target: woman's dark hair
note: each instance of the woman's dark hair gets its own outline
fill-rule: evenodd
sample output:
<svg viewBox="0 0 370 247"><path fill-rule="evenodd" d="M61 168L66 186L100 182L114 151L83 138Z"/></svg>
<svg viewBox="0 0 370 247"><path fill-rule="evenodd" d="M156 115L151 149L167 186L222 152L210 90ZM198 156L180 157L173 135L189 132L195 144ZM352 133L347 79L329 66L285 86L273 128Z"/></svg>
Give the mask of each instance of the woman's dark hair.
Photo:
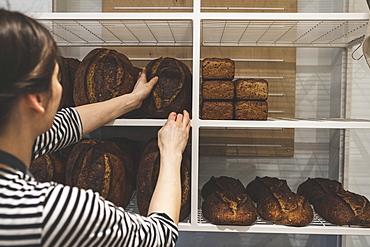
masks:
<svg viewBox="0 0 370 247"><path fill-rule="evenodd" d="M0 9L0 132L5 125L15 103L18 98L21 94L44 92L50 90L51 86L51 78L55 67L58 51L54 40L46 28L41 24L35 20L21 13Z"/></svg>

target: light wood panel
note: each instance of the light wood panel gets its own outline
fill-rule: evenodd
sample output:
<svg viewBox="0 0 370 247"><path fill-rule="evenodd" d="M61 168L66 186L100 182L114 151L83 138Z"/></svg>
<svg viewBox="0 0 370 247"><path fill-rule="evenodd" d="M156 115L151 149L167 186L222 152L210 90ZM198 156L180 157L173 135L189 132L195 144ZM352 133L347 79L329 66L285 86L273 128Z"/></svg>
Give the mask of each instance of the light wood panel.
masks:
<svg viewBox="0 0 370 247"><path fill-rule="evenodd" d="M192 12L192 9L147 9L149 7L177 7L175 8L184 7L193 7L193 0L147 0L143 1L133 0L102 0L102 8L103 12ZM129 9L114 9L114 7L129 7ZM131 9L134 7L139 8L137 9ZM146 8L144 9L139 9L141 8Z"/></svg>
<svg viewBox="0 0 370 247"><path fill-rule="evenodd" d="M257 8L255 9L230 9L226 10L222 9L217 10L213 9L203 9L203 12L261 12L297 12L297 0L272 0L274 1L268 0L235 0L231 1L219 0L202 0L201 5L203 8L210 7L222 7L239 8L243 7L248 8ZM278 8L275 10L272 8Z"/></svg>
<svg viewBox="0 0 370 247"><path fill-rule="evenodd" d="M219 0L194 0L195 1L201 1L202 12L297 12L297 4L296 0L277 0L273 1L267 0L235 0L231 1ZM193 0L149 0L142 1L134 0L103 0L103 7L102 5L103 12L192 12ZM125 7L128 9L115 9L115 7ZM158 7L165 7L169 9L158 9Z"/></svg>
<svg viewBox="0 0 370 247"><path fill-rule="evenodd" d="M265 157L268 156L286 157L290 157L294 155L294 129L268 130L233 129L220 129L216 130L210 129L200 129L200 147L199 151L201 155L210 155L215 156L215 155L245 156Z"/></svg>
<svg viewBox="0 0 370 247"><path fill-rule="evenodd" d="M141 68L146 66L150 61L158 58L167 56L172 57L179 59L185 58L185 60L182 60L188 67L192 72L192 47L139 47L141 48L135 47L114 47L109 49L114 49L126 55L131 61L135 67ZM135 58L145 59L147 60L135 60Z"/></svg>

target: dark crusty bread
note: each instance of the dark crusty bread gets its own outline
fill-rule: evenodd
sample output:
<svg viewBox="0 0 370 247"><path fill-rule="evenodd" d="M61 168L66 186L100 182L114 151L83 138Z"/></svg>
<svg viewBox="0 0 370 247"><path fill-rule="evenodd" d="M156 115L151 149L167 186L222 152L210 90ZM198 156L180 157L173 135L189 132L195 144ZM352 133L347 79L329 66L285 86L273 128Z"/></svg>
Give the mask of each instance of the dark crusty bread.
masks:
<svg viewBox="0 0 370 247"><path fill-rule="evenodd" d="M62 94L62 96L60 104L59 109L67 107L75 106L74 100L73 97L73 92L75 75L79 65L82 62L77 59L73 58L65 58L67 57L58 56L57 60L59 65L59 81L61 84L63 89Z"/></svg>
<svg viewBox="0 0 370 247"><path fill-rule="evenodd" d="M242 100L244 101L237 101L234 103L235 111L235 119L240 120L267 120L268 116L268 105L267 101Z"/></svg>
<svg viewBox="0 0 370 247"><path fill-rule="evenodd" d="M370 201L365 197L360 195L343 189L342 185L337 181L324 178L315 178L313 179L309 178L299 186L297 191L298 193L307 197L317 213L326 220L337 225L357 225L370 227Z"/></svg>
<svg viewBox="0 0 370 247"><path fill-rule="evenodd" d="M65 183L66 167L66 163L64 163L62 159L57 156L59 155L53 154L46 154L35 159L31 162L29 170L36 180L40 182L48 182L53 181L64 184Z"/></svg>
<svg viewBox="0 0 370 247"><path fill-rule="evenodd" d="M112 202L118 206L125 207L127 202L127 197L131 196L126 194L125 182L126 178L125 171L125 160L122 159L122 153L115 143L108 141L102 141L95 139L81 141L74 146L67 163L66 178L66 184L84 189L91 189L96 192L99 192L102 197Z"/></svg>
<svg viewBox="0 0 370 247"><path fill-rule="evenodd" d="M241 182L240 180L230 177L224 176L216 177L212 176L209 181L206 182L203 186L201 190L201 196L205 199L210 195L216 191L230 190L235 192L237 194L245 194L246 190L244 186Z"/></svg>
<svg viewBox="0 0 370 247"><path fill-rule="evenodd" d="M202 89L202 98L204 99L227 100L233 100L234 98L234 83L231 81L225 80L212 80L208 81L203 81L201 91Z"/></svg>
<svg viewBox="0 0 370 247"><path fill-rule="evenodd" d="M257 203L261 198L267 197L272 195L273 191L284 191L282 192L287 193L291 192L291 190L288 185L286 181L287 180L282 180L275 177L268 177L266 176L262 178L258 176L254 179L254 180L249 183L246 188L248 194L251 198L253 201Z"/></svg>
<svg viewBox="0 0 370 247"><path fill-rule="evenodd" d="M305 226L312 222L313 216L313 211L307 199L291 191L285 180L269 177L265 177L261 178L257 176L255 180L251 181L246 187L248 195L257 203L257 209L260 216L265 219L274 223L278 223L290 226Z"/></svg>
<svg viewBox="0 0 370 247"><path fill-rule="evenodd" d="M334 180L323 178L308 178L305 182L301 183L298 188L297 191L298 194L303 195L308 199L311 204L313 204L318 200L319 200L324 197L329 193L332 192L336 193L340 192L344 192L344 190L340 182Z"/></svg>
<svg viewBox="0 0 370 247"><path fill-rule="evenodd" d="M257 204L257 209L260 216L265 219L275 223L278 223L290 226L305 226L311 223L313 219L313 211L308 201L305 197L298 195L292 192L288 193L280 191L273 193L273 196L265 197L260 199Z"/></svg>
<svg viewBox="0 0 370 247"><path fill-rule="evenodd" d="M235 99L238 100L267 100L268 98L268 83L266 80L262 79L242 78L240 78L234 81L235 85Z"/></svg>
<svg viewBox="0 0 370 247"><path fill-rule="evenodd" d="M122 159L125 166L125 178L126 176L125 185L125 191L128 196L125 196L125 200L124 202L125 208L129 204L131 197L133 193L136 188L137 166L137 162L139 158L140 154L139 148L133 140L127 138L121 137L114 137L112 138L106 139L115 143L120 149L122 153Z"/></svg>
<svg viewBox="0 0 370 247"><path fill-rule="evenodd" d="M202 79L205 80L231 80L234 78L235 72L235 62L232 60L228 58L204 58L202 62Z"/></svg>
<svg viewBox="0 0 370 247"><path fill-rule="evenodd" d="M75 144L72 144L67 147L61 149L52 153L43 155L33 160L30 165L30 171L33 175L37 181L44 182L52 181L60 183L65 184L66 170L67 161L72 150Z"/></svg>
<svg viewBox="0 0 370 247"><path fill-rule="evenodd" d="M154 118L167 118L170 112L178 112L182 113L184 109L191 113L192 99L192 75L188 67L182 61L169 57L162 57L149 62L146 67L147 73L147 79L149 80L156 76L159 78L151 93L144 101L140 109L143 113L145 117Z"/></svg>
<svg viewBox="0 0 370 247"><path fill-rule="evenodd" d="M234 118L234 109L233 102L231 101L203 101L201 108L201 118L207 120L230 120Z"/></svg>
<svg viewBox="0 0 370 247"><path fill-rule="evenodd" d="M223 190L219 191L216 191L211 194L203 201L202 206L202 213L205 218L212 224L225 225L252 225L257 219L257 211L255 206L253 202L246 193L242 194L238 193L233 190Z"/></svg>
<svg viewBox="0 0 370 247"><path fill-rule="evenodd" d="M149 206L157 181L159 173L160 165L160 160L159 149L157 143L157 139L153 137L147 144L142 153L139 161L137 179L137 203L140 214L146 216L148 213ZM182 192L181 201L181 207L180 212L179 221L182 221L188 217L190 213L190 178L191 174L190 167L190 152L188 148L186 148L183 154L183 158L181 164L181 188Z"/></svg>
<svg viewBox="0 0 370 247"><path fill-rule="evenodd" d="M131 92L136 82L137 75L131 63L125 55L114 50L98 48L89 52L84 58L79 66L75 76L73 93L74 101L77 106L92 103L104 101Z"/></svg>

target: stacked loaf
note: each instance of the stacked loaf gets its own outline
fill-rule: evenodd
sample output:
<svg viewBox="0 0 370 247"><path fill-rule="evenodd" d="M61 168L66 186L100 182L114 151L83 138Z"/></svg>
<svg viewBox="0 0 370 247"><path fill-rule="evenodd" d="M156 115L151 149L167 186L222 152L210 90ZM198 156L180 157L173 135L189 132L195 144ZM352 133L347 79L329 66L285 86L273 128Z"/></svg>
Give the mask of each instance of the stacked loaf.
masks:
<svg viewBox="0 0 370 247"><path fill-rule="evenodd" d="M247 194L244 186L239 180L229 177L223 176L216 178L212 176L210 180L202 187L201 194L204 200L202 204L202 214L210 223L224 225L224 224L233 225L252 225L257 219L257 210L253 202Z"/></svg>
<svg viewBox="0 0 370 247"><path fill-rule="evenodd" d="M249 183L246 188L248 194L257 205L257 209L260 216L264 219L275 223L279 223L290 226L305 226L312 222L313 216L313 211L308 200L303 196L297 194L291 191L285 180L281 180L277 178L267 177L261 178L257 176L254 180Z"/></svg>
<svg viewBox="0 0 370 247"><path fill-rule="evenodd" d="M268 105L267 101L268 97L268 84L266 80L262 79L243 79L241 78L234 81L235 87L235 119L242 120L267 120L268 112Z"/></svg>
<svg viewBox="0 0 370 247"><path fill-rule="evenodd" d="M160 165L160 157L159 150L156 138L152 138L146 145L142 153L141 154L138 166L137 181L137 203L140 214L146 216L148 213L149 206L157 181L159 173ZM188 148L186 148L183 154L181 165L181 207L180 212L179 221L182 221L188 217L190 213L190 178L191 174L190 167L190 152Z"/></svg>
<svg viewBox="0 0 370 247"><path fill-rule="evenodd" d="M312 179L310 178L298 186L297 193L308 198L309 202L313 205L315 210L321 217L330 222L339 225L357 225L370 227L370 201L365 197L346 190L345 191L340 182L324 178L316 178Z"/></svg>
<svg viewBox="0 0 370 247"><path fill-rule="evenodd" d="M233 60L226 58L205 58L202 62L202 97L203 101L201 107L201 118L206 119L229 120L234 119L234 106L233 101L235 93L233 81L235 73L235 64Z"/></svg>
<svg viewBox="0 0 370 247"><path fill-rule="evenodd" d="M202 83L201 87L202 97L201 115L202 119L218 119L229 120L233 119L246 120L266 120L268 113L268 106L267 102L268 94L268 84L266 80L262 79L238 79L233 81L235 73L235 64L233 60L226 58L205 58L202 63Z"/></svg>

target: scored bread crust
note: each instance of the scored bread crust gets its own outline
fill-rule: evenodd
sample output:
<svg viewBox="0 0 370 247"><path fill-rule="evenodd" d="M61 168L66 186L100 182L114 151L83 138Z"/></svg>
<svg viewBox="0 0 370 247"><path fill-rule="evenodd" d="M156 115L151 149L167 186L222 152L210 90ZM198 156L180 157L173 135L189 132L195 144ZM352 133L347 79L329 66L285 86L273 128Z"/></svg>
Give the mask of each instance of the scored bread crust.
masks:
<svg viewBox="0 0 370 247"><path fill-rule="evenodd" d="M123 54L113 50L101 48L97 48L88 53L81 62L77 69L74 82L73 97L76 106L104 101L115 97L129 93L133 90L137 77L136 71L127 57Z"/></svg>

